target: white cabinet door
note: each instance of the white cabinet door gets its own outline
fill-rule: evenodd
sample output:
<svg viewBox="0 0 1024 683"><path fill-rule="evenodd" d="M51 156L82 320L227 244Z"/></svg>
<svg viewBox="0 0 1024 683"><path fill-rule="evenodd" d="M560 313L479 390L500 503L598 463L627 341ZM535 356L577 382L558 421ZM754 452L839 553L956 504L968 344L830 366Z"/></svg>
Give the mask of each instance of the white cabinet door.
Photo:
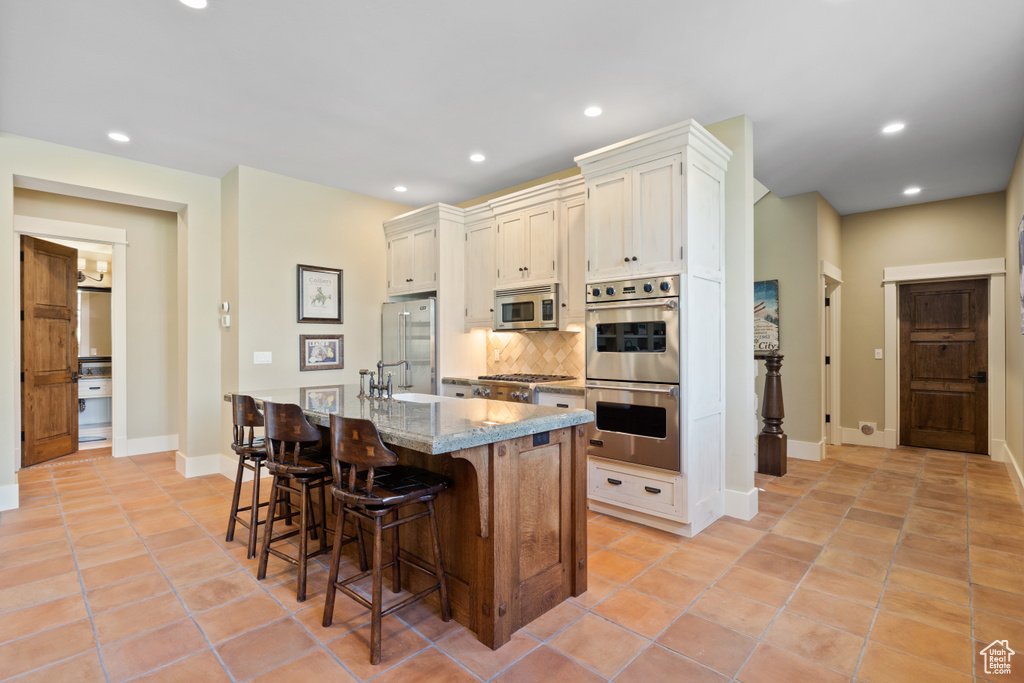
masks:
<svg viewBox="0 0 1024 683"><path fill-rule="evenodd" d="M467 227L465 251L466 320L467 324L479 324L491 326L493 322L493 293L496 275L495 248L496 222L492 220Z"/></svg>
<svg viewBox="0 0 1024 683"><path fill-rule="evenodd" d="M586 225L585 218L586 203L583 197L567 201L562 207L563 245L565 253L562 277L563 288L561 294L563 315L562 324L582 323L585 316L584 310L586 297L585 276L586 265L585 250L586 237L585 232Z"/></svg>
<svg viewBox="0 0 1024 683"><path fill-rule="evenodd" d="M518 212L498 217L497 222L498 227L497 240L497 284L511 284L520 283L527 275L523 267L527 265L527 231L523 212Z"/></svg>
<svg viewBox="0 0 1024 683"><path fill-rule="evenodd" d="M588 198L586 211L587 257L587 281L625 276L631 272L630 260L633 255L631 196L631 170L627 170L596 177L586 181Z"/></svg>
<svg viewBox="0 0 1024 683"><path fill-rule="evenodd" d="M634 274L678 270L682 257L682 195L681 172L682 154L678 154L634 167L632 172L633 190L632 214L633 240L633 255L637 260L632 263Z"/></svg>
<svg viewBox="0 0 1024 683"><path fill-rule="evenodd" d="M557 234L554 204L550 203L529 209L523 212L527 242L527 260L524 264L524 280L548 280L556 278L557 240Z"/></svg>
<svg viewBox="0 0 1024 683"><path fill-rule="evenodd" d="M410 291L415 292L436 290L437 272L436 228L431 227L412 231L413 259L410 276Z"/></svg>
<svg viewBox="0 0 1024 683"><path fill-rule="evenodd" d="M412 233L401 233L391 238L388 242L388 294L409 292L413 281L414 246Z"/></svg>

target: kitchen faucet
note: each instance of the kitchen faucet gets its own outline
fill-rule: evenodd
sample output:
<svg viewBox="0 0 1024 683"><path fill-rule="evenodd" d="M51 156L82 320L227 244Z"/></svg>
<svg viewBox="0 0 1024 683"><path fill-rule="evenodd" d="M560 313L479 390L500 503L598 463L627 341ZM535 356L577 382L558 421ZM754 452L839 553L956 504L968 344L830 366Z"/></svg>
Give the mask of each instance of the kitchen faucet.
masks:
<svg viewBox="0 0 1024 683"><path fill-rule="evenodd" d="M411 367L410 362L404 359L399 361L391 363L384 363L382 360L377 362L378 376L376 384L371 375L370 384L370 393L371 397L376 389L379 398L384 398L384 391L386 387L388 401L392 399L392 376L390 372L388 373L387 384L384 385L383 368L388 367L393 367L405 364L407 372L411 372Z"/></svg>

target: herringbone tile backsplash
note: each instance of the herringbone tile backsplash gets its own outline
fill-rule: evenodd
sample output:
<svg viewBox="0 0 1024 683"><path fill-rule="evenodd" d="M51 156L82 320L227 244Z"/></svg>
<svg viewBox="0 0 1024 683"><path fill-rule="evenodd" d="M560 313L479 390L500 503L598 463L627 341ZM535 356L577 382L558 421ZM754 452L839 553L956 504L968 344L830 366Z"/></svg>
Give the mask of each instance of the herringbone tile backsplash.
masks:
<svg viewBox="0 0 1024 683"><path fill-rule="evenodd" d="M528 373L569 375L579 378L585 377L585 334L581 332L489 332L487 336L487 374ZM494 360L495 349L499 352L499 361Z"/></svg>

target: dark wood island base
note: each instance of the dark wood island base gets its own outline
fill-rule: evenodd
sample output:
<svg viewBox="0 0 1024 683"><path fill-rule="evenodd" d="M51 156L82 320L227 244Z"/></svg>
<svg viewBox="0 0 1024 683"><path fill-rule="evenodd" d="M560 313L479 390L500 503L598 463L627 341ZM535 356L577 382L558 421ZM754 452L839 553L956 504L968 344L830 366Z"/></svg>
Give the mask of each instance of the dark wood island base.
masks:
<svg viewBox="0 0 1024 683"><path fill-rule="evenodd" d="M435 455L392 446L401 462L449 476L455 485L440 495L435 504L453 618L474 632L480 641L495 650L510 640L514 632L570 597L580 595L587 590L586 456L583 424ZM432 554L426 519L402 526L400 548L429 564ZM415 593L431 581L417 572L403 572L403 587ZM328 512L329 529L334 529L335 516ZM437 594L426 598L437 607ZM391 541L387 536L384 545L386 553Z"/></svg>

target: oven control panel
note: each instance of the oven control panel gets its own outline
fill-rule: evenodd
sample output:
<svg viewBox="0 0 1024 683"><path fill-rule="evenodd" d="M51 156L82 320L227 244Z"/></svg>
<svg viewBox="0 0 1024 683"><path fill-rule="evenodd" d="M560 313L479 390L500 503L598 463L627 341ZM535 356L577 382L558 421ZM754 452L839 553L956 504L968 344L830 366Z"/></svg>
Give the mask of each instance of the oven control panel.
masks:
<svg viewBox="0 0 1024 683"><path fill-rule="evenodd" d="M664 276L666 277L642 278L590 284L587 288L587 303L597 303L603 301L622 301L672 297L680 297L680 276Z"/></svg>

